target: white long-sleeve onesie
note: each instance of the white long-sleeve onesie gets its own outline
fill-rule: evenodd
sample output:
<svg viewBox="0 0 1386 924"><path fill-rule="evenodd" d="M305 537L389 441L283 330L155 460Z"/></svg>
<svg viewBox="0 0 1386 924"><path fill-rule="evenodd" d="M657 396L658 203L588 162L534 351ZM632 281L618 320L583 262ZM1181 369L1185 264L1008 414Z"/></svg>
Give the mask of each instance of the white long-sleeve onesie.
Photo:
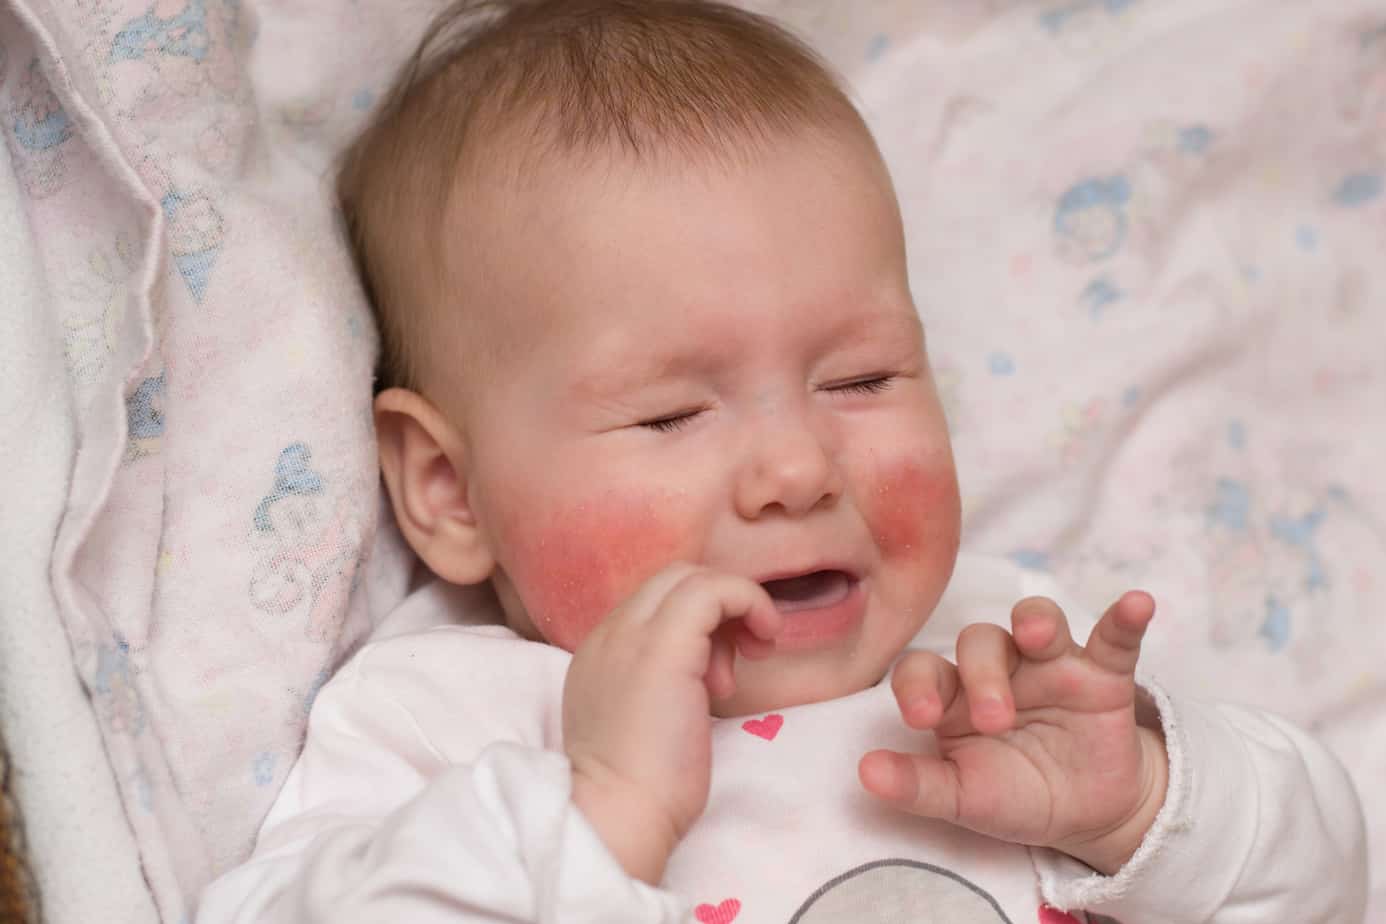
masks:
<svg viewBox="0 0 1386 924"><path fill-rule="evenodd" d="M888 922L1058 924L1106 915L1128 924L1311 922L1354 924L1364 916L1366 859L1360 809L1347 775L1323 748L1287 722L1255 711L1177 700L1147 682L1148 721L1162 723L1171 759L1166 804L1136 855L1114 876L1104 877L1062 854L1009 844L881 807L857 783L856 760L871 748L928 749L933 739L902 725L887 683L838 700L713 724L713 778L707 810L672 856L658 890L626 876L570 800L569 767L562 750L559 707L569 654L493 626L407 627L435 619L446 592L438 586L419 592L322 691L313 706L305 748L264 825L252 859L215 882L202 897L199 924L352 922L699 922L705 924ZM1033 586L997 584L1000 571L974 568L956 575L943 610L994 619L996 602L1036 592Z"/></svg>

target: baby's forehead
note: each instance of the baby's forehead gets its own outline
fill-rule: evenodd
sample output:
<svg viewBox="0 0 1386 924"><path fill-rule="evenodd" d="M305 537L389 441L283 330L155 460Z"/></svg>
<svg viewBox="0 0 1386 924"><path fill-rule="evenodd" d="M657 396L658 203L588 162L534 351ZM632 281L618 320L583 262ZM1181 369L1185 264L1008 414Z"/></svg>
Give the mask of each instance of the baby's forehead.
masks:
<svg viewBox="0 0 1386 924"><path fill-rule="evenodd" d="M634 151L618 143L567 149L545 133L543 125L523 117L473 145L459 157L446 196L445 244L465 244L450 232L472 226L483 240L493 239L498 231L540 232L547 220L560 215L581 225L596 203L636 190L642 195L673 199L693 187L712 191L743 183L748 173L774 171L787 154L794 157L798 168L816 173L815 181L840 184L845 172L864 178L894 202L894 192L886 165L867 126L857 118L808 123L775 133L732 135L709 144L691 145L670 138ZM804 188L803 195L811 198L820 187Z"/></svg>
<svg viewBox="0 0 1386 924"><path fill-rule="evenodd" d="M687 208L707 200L744 198L748 182L759 188L791 169L805 186L794 191L794 201L812 202L847 184L862 193L863 207L887 200L894 209L895 193L881 156L865 126L842 125L829 128L811 127L769 138L749 138L715 148L690 150L673 144L646 149L637 155L619 147L562 151L536 141L528 130L493 139L458 167L449 190L441 243L453 267L488 271L486 255L504 246L520 250L536 267L563 242L556 237L561 231L584 236L630 232L630 227L610 225L614 216L641 222L653 231L702 219L719 222L730 217ZM750 197L745 209L775 208Z"/></svg>

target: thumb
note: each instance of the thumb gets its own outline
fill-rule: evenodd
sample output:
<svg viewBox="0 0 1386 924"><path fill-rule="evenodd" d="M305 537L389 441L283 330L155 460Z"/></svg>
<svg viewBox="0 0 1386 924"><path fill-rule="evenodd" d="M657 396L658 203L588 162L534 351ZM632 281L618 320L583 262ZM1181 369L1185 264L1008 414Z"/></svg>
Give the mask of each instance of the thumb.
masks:
<svg viewBox="0 0 1386 924"><path fill-rule="evenodd" d="M859 779L866 790L891 805L913 814L957 823L959 815L960 789L956 765L940 758L885 750L875 750L864 755L858 766Z"/></svg>

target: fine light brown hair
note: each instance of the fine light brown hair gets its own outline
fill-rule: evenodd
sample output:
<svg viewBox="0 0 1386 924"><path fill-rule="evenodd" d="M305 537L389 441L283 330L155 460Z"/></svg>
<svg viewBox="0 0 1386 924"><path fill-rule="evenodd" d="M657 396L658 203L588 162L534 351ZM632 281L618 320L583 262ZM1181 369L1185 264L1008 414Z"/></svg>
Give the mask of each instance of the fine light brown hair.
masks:
<svg viewBox="0 0 1386 924"><path fill-rule="evenodd" d="M451 288L442 242L445 218L457 205L458 178L465 166L505 157L516 159L597 153L621 153L638 161L669 154L735 161L764 142L803 128L865 128L838 81L816 54L790 33L764 17L712 0L456 0L435 20L367 126L342 157L336 188L352 250L381 333L382 351L376 387L418 387L431 315L447 292L448 310L465 309L466 295Z"/></svg>
<svg viewBox="0 0 1386 924"><path fill-rule="evenodd" d="M39 895L26 852L26 844L18 800L12 789L12 765L3 737L0 737L0 920L9 924L38 924L41 918Z"/></svg>

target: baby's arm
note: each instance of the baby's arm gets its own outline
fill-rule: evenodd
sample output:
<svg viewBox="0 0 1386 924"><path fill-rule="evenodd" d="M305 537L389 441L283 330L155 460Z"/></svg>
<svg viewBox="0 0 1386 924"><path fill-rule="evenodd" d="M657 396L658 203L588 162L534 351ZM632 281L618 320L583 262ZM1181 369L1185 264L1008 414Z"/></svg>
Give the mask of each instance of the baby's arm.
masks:
<svg viewBox="0 0 1386 924"><path fill-rule="evenodd" d="M556 696L563 672L545 659L565 657L550 648L519 664L506 651L517 646L539 649L511 639L475 636L440 653L438 636L428 633L374 645L323 689L314 705L304 750L271 813L252 859L215 882L205 893L197 920L203 924L350 921L411 922L553 921L602 923L617 919L659 922L684 920L682 902L627 876L571 801L570 767L563 755L537 747L542 721L507 735L499 729L507 704L546 689ZM473 702L443 701L429 713L421 706L456 686L443 677L476 676ZM479 721L475 749L464 736L436 734L443 726Z"/></svg>

